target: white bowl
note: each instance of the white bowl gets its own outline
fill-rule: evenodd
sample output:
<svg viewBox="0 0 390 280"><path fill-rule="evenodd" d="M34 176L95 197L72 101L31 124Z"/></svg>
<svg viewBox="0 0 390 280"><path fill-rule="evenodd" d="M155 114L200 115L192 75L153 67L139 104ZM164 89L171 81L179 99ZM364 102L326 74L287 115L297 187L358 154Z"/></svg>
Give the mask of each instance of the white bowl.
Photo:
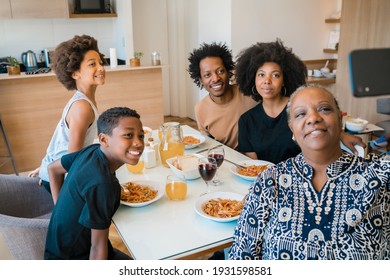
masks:
<svg viewBox="0 0 390 280"><path fill-rule="evenodd" d="M166 160L166 161L173 173L180 176L184 176L186 180L191 180L199 178L200 176L198 168L198 160L199 158L203 158L205 156L198 154L187 154L187 155L170 158ZM180 166L181 166L183 170L181 170L177 167L177 163L178 157L181 162Z"/></svg>
<svg viewBox="0 0 390 280"><path fill-rule="evenodd" d="M348 118L345 123L347 130L354 132L360 132L366 129L368 122L369 121L359 118Z"/></svg>
<svg viewBox="0 0 390 280"><path fill-rule="evenodd" d="M336 76L336 74L334 73L328 73L322 72L323 76L325 76L327 78L335 78Z"/></svg>

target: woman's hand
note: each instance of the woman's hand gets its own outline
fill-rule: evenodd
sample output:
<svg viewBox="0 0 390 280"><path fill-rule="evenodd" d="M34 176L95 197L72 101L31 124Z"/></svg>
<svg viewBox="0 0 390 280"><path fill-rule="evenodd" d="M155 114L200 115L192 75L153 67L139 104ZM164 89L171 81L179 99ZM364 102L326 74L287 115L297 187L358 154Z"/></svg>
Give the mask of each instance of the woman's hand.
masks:
<svg viewBox="0 0 390 280"><path fill-rule="evenodd" d="M342 132L341 135L341 140L344 145L348 148L355 154L356 154L357 156L358 152L354 146L357 145L362 146L360 147L366 148L366 144L364 143L360 137L346 133L347 132Z"/></svg>

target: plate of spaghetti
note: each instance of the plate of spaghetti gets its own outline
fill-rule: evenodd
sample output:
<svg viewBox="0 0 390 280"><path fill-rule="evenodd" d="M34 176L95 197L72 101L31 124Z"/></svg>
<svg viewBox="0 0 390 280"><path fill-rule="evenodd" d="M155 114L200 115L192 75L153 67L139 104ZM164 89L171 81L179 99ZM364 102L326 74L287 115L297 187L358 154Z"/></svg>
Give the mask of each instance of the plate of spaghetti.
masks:
<svg viewBox="0 0 390 280"><path fill-rule="evenodd" d="M237 220L240 214L244 204L243 199L244 195L236 193L230 192L212 192L199 197L195 204L195 212L204 218L219 222L228 222L232 221Z"/></svg>
<svg viewBox="0 0 390 280"><path fill-rule="evenodd" d="M146 181L137 181L129 182L122 184L121 193L121 204L126 205L132 207L140 207L148 205L160 199L164 194L165 189L163 185L159 182L144 180Z"/></svg>
<svg viewBox="0 0 390 280"><path fill-rule="evenodd" d="M240 168L233 165L230 167L230 171L237 176L238 176L246 180L253 181L257 178L259 174L267 169L267 167L274 164L270 162L261 160L244 160L246 161L241 161L237 163L239 164L245 167L246 168Z"/></svg>
<svg viewBox="0 0 390 280"><path fill-rule="evenodd" d="M205 137L199 134L185 134L183 137L183 142L185 146L185 149L192 149L199 146L200 145L205 142Z"/></svg>

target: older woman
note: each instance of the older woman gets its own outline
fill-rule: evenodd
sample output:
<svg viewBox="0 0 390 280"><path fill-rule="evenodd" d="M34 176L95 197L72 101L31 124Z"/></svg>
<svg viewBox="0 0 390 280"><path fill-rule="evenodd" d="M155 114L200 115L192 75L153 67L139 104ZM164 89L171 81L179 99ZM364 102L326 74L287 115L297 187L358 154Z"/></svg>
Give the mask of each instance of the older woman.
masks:
<svg viewBox="0 0 390 280"><path fill-rule="evenodd" d="M299 87L290 98L287 108L289 126L302 152L298 155L269 168L257 178L251 188L234 234L234 241L229 255L229 259L390 259L390 156L371 155L366 159L342 151L340 147L341 115L338 105L332 94L322 87L312 85Z"/></svg>

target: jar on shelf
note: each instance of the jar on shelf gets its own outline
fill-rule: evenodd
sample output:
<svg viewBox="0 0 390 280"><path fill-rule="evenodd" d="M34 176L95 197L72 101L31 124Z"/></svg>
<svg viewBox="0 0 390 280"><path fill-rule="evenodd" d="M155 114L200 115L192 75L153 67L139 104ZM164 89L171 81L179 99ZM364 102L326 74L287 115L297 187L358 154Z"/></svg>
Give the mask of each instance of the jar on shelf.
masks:
<svg viewBox="0 0 390 280"><path fill-rule="evenodd" d="M161 64L160 59L160 54L157 52L152 52L151 56L152 66L157 66Z"/></svg>

